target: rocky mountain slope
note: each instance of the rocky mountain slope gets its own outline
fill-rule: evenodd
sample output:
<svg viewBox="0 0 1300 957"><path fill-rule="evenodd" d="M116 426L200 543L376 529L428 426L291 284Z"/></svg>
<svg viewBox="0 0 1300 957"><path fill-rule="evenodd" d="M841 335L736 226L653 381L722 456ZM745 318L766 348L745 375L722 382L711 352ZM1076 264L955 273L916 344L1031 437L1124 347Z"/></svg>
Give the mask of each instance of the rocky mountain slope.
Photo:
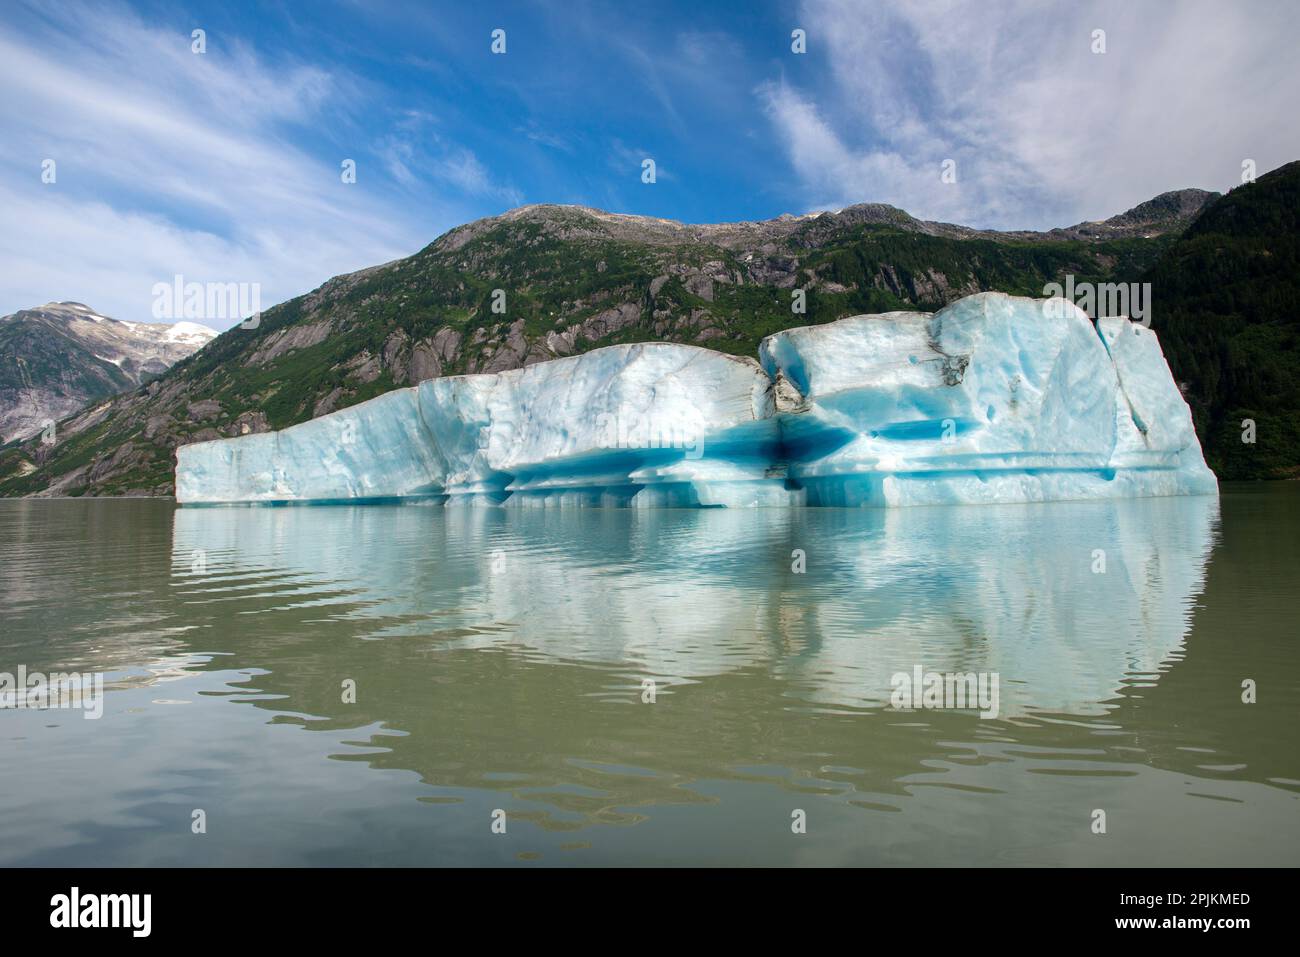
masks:
<svg viewBox="0 0 1300 957"><path fill-rule="evenodd" d="M1186 229L1207 205L1222 195L1194 188L1165 192L1127 211L1100 222L1085 222L1072 227L1050 231L1047 235L1052 237L1097 239L1132 238L1146 238Z"/></svg>
<svg viewBox="0 0 1300 957"><path fill-rule="evenodd" d="M761 338L778 331L853 315L905 309L935 310L964 295L985 290L1040 296L1044 283L1072 273L1078 281L1130 281L1154 264L1185 224L1191 209L1214 194L1185 191L1159 198L1110 221L1109 233L1089 223L1054 233L998 233L918 220L893 207L869 203L834 212L751 223L695 225L569 206L527 206L454 229L411 257L332 279L316 290L266 310L257 329L233 328L156 380L61 422L56 444L29 442L0 450L0 495L171 494L175 447L190 442L284 427L430 377L471 372L496 372L617 343L665 340L752 357Z"/></svg>
<svg viewBox="0 0 1300 957"><path fill-rule="evenodd" d="M119 321L99 314L83 303L59 302L21 311L0 320L0 441L27 438L42 430L46 422L60 420L91 402L123 392L165 372L173 364L206 344L217 334L208 327L185 321L171 325Z"/></svg>

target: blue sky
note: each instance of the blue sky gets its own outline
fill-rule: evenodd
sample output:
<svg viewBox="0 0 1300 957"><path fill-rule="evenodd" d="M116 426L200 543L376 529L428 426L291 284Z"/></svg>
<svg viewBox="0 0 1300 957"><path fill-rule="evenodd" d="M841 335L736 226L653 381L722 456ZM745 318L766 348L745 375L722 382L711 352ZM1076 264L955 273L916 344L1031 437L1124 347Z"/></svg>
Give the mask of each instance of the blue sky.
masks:
<svg viewBox="0 0 1300 957"><path fill-rule="evenodd" d="M1111 215L1167 189L1192 186L1223 190L1238 183L1245 158L1264 171L1300 156L1300 124L1295 123L1297 14L1289 2L1050 3L809 0L803 3L386 3L382 2L43 4L9 0L0 10L0 205L7 211L0 229L0 314L54 299L78 299L121 319L149 319L153 283L173 279L259 283L264 306L310 290L331 276L412 253L452 226L525 203L558 202L698 222L764 218L871 201L893 203L921 217L1001 228L1043 228ZM356 160L357 182L345 185L338 175L343 159ZM657 183L640 182L645 157L657 162ZM807 53L792 53L790 33L806 30ZM191 30L206 30L206 53L192 53ZM506 30L506 54L489 50L495 28ZM44 160L56 161L55 183L40 180ZM941 164L954 160L957 182L942 182ZM1106 32L1106 53L1093 52L1096 29Z"/></svg>

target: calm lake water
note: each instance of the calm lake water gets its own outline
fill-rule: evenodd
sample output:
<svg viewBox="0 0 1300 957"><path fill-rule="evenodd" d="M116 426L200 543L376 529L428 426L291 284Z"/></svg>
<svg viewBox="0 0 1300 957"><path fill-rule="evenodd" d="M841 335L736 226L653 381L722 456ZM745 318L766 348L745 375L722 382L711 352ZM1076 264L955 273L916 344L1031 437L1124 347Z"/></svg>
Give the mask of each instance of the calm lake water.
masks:
<svg viewBox="0 0 1300 957"><path fill-rule="evenodd" d="M103 672L103 718L72 710L0 709L0 865L908 864L1300 865L1300 654L1300 485L1225 486L1221 497L1099 503L882 510L523 511L406 506L188 509L153 500L0 501L0 672ZM893 675L915 670L997 675L999 713L892 707ZM1242 703L1244 680L1257 682L1257 703Z"/></svg>

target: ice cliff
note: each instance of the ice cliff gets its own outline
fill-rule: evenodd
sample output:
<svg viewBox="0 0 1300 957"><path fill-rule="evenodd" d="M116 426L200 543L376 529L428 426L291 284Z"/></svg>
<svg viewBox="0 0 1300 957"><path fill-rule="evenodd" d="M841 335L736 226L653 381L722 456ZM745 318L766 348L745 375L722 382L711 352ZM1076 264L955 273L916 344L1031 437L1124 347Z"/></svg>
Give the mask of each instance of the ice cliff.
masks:
<svg viewBox="0 0 1300 957"><path fill-rule="evenodd" d="M448 503L611 506L901 505L1035 501L1214 493L1218 485L1202 456L1189 413L1152 331L1121 318L1092 321L1073 304L984 293L957 301L936 313L889 313L788 330L763 340L759 363L687 345L658 343L612 346L507 372L437 378L277 432L194 444L179 448L175 491L181 504L327 502L442 496Z"/></svg>

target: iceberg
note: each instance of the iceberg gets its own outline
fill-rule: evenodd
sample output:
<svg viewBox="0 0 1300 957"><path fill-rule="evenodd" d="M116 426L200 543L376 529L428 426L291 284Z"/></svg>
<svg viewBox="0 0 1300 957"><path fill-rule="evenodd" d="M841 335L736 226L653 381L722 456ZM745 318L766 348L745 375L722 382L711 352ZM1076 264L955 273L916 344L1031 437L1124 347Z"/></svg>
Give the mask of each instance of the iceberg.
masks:
<svg viewBox="0 0 1300 957"><path fill-rule="evenodd" d="M176 495L181 504L356 502L437 497L449 505L689 507L818 506L892 506L1069 500L1216 493L1217 481L1204 461L1188 408L1169 371L1155 333L1122 317L1094 321L1070 302L979 293L932 313L902 312L856 317L780 332L762 341L757 361L672 342L617 345L504 372L432 379L276 432L190 444L177 450Z"/></svg>

